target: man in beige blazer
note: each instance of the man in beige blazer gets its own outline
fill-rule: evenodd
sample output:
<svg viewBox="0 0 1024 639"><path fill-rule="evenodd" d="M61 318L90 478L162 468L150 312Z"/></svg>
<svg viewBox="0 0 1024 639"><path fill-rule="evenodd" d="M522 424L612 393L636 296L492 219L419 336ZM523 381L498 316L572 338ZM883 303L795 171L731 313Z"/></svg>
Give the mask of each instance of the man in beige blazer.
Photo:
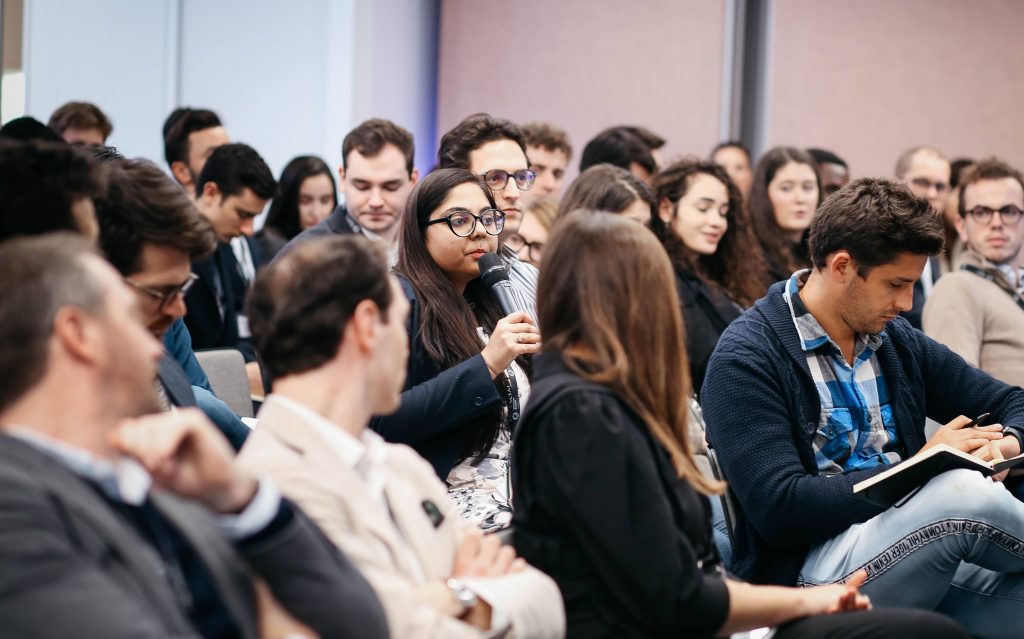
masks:
<svg viewBox="0 0 1024 639"><path fill-rule="evenodd" d="M396 279L387 273L386 257L379 248L360 236L341 236L310 242L281 257L258 276L250 297L249 316L257 349L275 382L260 413L258 425L240 453L241 464L270 476L364 572L384 603L393 637L562 637L565 625L561 594L551 578L530 567L494 537L483 537L461 518L430 465L407 446L388 444L366 427L373 415L393 412L398 406L408 358L407 316L410 307Z"/></svg>

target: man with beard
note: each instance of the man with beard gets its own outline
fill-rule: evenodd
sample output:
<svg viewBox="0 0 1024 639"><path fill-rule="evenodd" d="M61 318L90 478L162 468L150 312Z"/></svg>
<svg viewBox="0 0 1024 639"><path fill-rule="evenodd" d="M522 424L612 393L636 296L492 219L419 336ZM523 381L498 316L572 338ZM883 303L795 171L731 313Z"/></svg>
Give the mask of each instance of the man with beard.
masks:
<svg viewBox="0 0 1024 639"><path fill-rule="evenodd" d="M740 520L733 543L732 571L749 581L790 585L840 582L861 567L869 578L862 589L877 605L936 609L955 618L977 637L1009 636L1024 607L1024 553L1024 504L1000 483L963 468L940 474L897 507L886 509L854 496L853 486L941 443L986 460L1019 455L1024 427L1024 390L996 380L915 329L899 314L911 308L914 285L929 258L942 250L944 229L926 202L895 181L860 178L827 199L810 226L809 247L813 266L778 284L724 332L711 359L701 396L709 444L716 452L739 506ZM926 416L944 425L927 441L924 430ZM989 413L995 425L977 426L967 417Z"/></svg>
<svg viewBox="0 0 1024 639"><path fill-rule="evenodd" d="M263 579L282 606L321 637L387 637L385 615L369 584L303 513L281 497L274 484L240 468L226 442L196 409L158 414L152 381L163 349L143 323L138 297L83 238L63 233L11 241L0 247L0 366L5 375L0 390L0 625L10 637L172 637L180 639L265 636L259 627L253 576Z"/></svg>
<svg viewBox="0 0 1024 639"><path fill-rule="evenodd" d="M938 282L925 308L924 325L926 334L950 348L972 365L1009 384L1024 385L1024 294L1024 281L1020 268L1020 255L1022 244L1021 219L1024 208L1024 179L1018 170L994 157L974 164L963 173L960 187L959 214L955 222L957 230L966 247L960 258L958 271L946 275Z"/></svg>
<svg viewBox="0 0 1024 639"><path fill-rule="evenodd" d="M98 203L97 214L100 230L99 243L106 257L138 296L144 324L152 335L162 342L169 331L181 331L188 342L185 360L179 364L166 350L159 362L155 388L162 408L199 406L229 440L237 451L250 431L230 409L207 389L194 386L183 367L199 367L192 353L187 331L179 320L186 315L185 295L195 280L190 261L203 259L215 251L216 237L210 223L200 215L186 194L154 164L145 160L120 160L110 161L110 180L107 196Z"/></svg>
<svg viewBox="0 0 1024 639"><path fill-rule="evenodd" d="M469 116L443 135L439 143L438 162L440 168L459 168L468 169L480 177L493 196L497 205L505 214L505 224L499 236L500 244L498 254L508 268L513 301L517 308L536 318L536 292L538 272L534 266L523 261L507 243L509 237L517 233L523 220L524 194L533 187L536 177L528 159L525 136L517 125L508 120L496 118L486 113L479 113Z"/></svg>

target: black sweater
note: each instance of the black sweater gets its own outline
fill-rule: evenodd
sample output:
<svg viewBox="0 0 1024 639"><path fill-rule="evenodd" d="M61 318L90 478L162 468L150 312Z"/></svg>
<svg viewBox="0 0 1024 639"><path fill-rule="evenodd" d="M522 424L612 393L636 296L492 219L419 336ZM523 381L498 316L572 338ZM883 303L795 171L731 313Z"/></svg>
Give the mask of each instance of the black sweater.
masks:
<svg viewBox="0 0 1024 639"><path fill-rule="evenodd" d="M567 371L558 354L547 353L536 358L531 401L517 429L513 450L514 535L517 552L533 565L550 575L561 588L567 612L567 637L712 637L724 623L730 603L710 534L708 501L677 476L666 451L653 437L644 422L606 387L591 383Z"/></svg>

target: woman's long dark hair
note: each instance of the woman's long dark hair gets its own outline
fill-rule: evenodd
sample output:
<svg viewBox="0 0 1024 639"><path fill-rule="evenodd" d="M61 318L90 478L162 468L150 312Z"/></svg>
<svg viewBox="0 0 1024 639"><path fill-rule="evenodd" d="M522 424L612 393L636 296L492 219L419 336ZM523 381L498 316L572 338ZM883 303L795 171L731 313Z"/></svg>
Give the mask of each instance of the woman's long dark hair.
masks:
<svg viewBox="0 0 1024 639"><path fill-rule="evenodd" d="M444 371L479 354L485 345L478 335L478 326L490 332L504 315L492 294L478 278L468 283L462 295L457 292L448 278L430 255L425 244L426 223L432 213L440 207L453 189L462 184L471 183L480 187L492 207L496 206L492 195L475 174L465 169L439 169L426 176L412 191L407 201L400 224L398 259L395 272L409 281L415 293L419 307L420 339L428 356ZM460 461L470 457L477 464L487 455L498 437L502 418L500 407L463 426L464 443ZM501 388L508 384L502 371L494 381ZM529 362L520 356L516 361L529 372Z"/></svg>
<svg viewBox="0 0 1024 639"><path fill-rule="evenodd" d="M818 187L818 199L814 207L816 211L821 202L822 196L821 180L813 157L804 150L791 147L775 147L764 154L758 161L753 173L753 180L749 196L748 209L755 233L761 244L765 258L770 268L782 269L788 274L809 265L798 255L799 243L795 244L778 225L768 193L768 187L780 168L791 162L809 165L814 171Z"/></svg>
<svg viewBox="0 0 1024 639"><path fill-rule="evenodd" d="M721 287L733 300L748 308L767 291L766 266L739 191L724 169L714 163L694 158L687 158L676 162L659 172L655 178L654 188L659 206L666 200L675 208L688 191L693 180L697 175L704 174L716 179L726 187L728 205L727 228L714 254L708 255L699 254L688 248L676 232L656 213L651 216L650 229L660 240L676 269L690 271L712 286Z"/></svg>
<svg viewBox="0 0 1024 639"><path fill-rule="evenodd" d="M284 169L279 180L276 193L271 203L264 227L274 229L289 241L302 231L298 207L299 193L301 186L305 179L322 174L327 175L331 181L333 193L333 204L332 209L337 207L337 191L331 170L323 160L315 156L300 156L291 160Z"/></svg>

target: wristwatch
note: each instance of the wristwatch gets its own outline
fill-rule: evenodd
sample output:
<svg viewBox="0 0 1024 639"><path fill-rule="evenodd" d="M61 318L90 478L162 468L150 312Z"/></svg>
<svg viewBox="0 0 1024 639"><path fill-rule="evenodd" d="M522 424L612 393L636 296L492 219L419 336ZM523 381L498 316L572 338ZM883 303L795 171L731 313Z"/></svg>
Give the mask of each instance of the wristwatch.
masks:
<svg viewBox="0 0 1024 639"><path fill-rule="evenodd" d="M465 583L458 579L454 578L449 578L446 582L447 586L455 599L462 608L459 618L465 617L476 605L478 601L478 596Z"/></svg>
<svg viewBox="0 0 1024 639"><path fill-rule="evenodd" d="M1002 433L1004 437L1011 436L1017 439L1021 452L1024 453L1024 438L1018 430L1014 428L1008 427L1004 427Z"/></svg>

